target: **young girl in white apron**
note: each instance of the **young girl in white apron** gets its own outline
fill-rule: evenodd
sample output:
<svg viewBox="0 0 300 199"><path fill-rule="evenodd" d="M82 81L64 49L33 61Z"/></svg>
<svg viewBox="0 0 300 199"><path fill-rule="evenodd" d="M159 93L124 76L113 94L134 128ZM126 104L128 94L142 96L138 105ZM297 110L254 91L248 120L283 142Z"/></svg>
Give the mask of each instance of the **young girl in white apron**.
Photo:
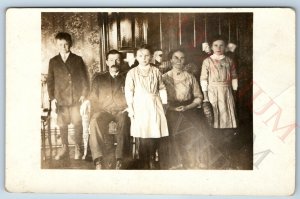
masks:
<svg viewBox="0 0 300 199"><path fill-rule="evenodd" d="M146 46L144 46L137 50L136 58L139 63L139 65L128 72L126 77L125 88L125 95L128 106L128 112L131 119L131 136L140 139L140 153L139 153L141 162L145 164L144 169L150 168L151 166L152 159L159 144L159 139L169 135L167 123L164 111L163 104L167 104L167 97L165 85L163 83L161 74L159 69L150 65L151 55L150 49Z"/></svg>

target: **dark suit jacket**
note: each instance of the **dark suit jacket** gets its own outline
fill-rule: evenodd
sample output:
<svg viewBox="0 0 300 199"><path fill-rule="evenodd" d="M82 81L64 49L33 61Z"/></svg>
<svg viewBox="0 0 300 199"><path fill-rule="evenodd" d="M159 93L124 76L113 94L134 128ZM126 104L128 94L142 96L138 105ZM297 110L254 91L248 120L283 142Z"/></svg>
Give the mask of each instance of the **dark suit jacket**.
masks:
<svg viewBox="0 0 300 199"><path fill-rule="evenodd" d="M48 72L47 83L49 96L51 100L55 98L59 106L69 106L79 104L79 100L81 96L87 97L89 89L88 78L87 72L82 58L72 53L70 53L68 58L64 64L60 54L50 59Z"/></svg>
<svg viewBox="0 0 300 199"><path fill-rule="evenodd" d="M95 113L101 111L105 111L113 109L118 110L120 111L125 109L127 106L125 98L125 92L124 92L126 73L124 72L120 72L115 78L115 79L111 76L109 72L99 74L95 75L92 82L92 86L90 95L90 99L92 104L92 112Z"/></svg>

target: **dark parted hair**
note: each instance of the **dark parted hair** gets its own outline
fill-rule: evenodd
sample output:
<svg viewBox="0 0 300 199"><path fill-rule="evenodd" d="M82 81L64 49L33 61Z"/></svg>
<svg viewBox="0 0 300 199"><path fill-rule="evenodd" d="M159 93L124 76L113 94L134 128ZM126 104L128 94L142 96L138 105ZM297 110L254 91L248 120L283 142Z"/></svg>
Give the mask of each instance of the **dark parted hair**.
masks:
<svg viewBox="0 0 300 199"><path fill-rule="evenodd" d="M212 46L213 42L218 41L216 40L220 40L224 41L225 45L227 44L227 40L221 35L214 35L209 42L209 45Z"/></svg>
<svg viewBox="0 0 300 199"><path fill-rule="evenodd" d="M108 60L108 56L111 54L119 54L119 55L122 62L122 55L118 50L112 49L114 50L110 50L106 55L106 60Z"/></svg>
<svg viewBox="0 0 300 199"><path fill-rule="evenodd" d="M71 47L73 43L72 41L72 38L70 34L65 32L60 32L56 34L55 39L62 40L66 40L69 44Z"/></svg>
<svg viewBox="0 0 300 199"><path fill-rule="evenodd" d="M171 60L174 53L177 52L182 52L186 57L186 51L184 49L180 48L176 49L174 49L169 52L168 55L168 60Z"/></svg>

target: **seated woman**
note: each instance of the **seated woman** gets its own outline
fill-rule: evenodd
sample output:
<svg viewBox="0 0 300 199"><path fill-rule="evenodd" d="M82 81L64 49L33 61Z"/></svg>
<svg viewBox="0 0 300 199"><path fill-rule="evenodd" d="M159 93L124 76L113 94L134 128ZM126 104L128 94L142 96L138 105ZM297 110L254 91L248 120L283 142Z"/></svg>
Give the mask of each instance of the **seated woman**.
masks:
<svg viewBox="0 0 300 199"><path fill-rule="evenodd" d="M202 104L203 97L196 79L194 76L183 69L185 61L185 53L181 50L175 50L170 52L169 56L172 67L172 69L163 75L163 80L167 90L168 100L168 110L166 115L168 123L170 136L163 139L165 147L164 153L160 154L160 164L162 169L182 168L187 169L197 168L200 147L199 144L203 136L204 127L201 116L197 110L197 107Z"/></svg>

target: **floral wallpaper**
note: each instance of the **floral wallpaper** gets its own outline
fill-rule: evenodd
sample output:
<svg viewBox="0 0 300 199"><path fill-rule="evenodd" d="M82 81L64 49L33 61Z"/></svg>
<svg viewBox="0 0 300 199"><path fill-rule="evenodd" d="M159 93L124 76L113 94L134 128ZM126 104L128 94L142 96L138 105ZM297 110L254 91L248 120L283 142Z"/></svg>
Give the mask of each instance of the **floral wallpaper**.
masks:
<svg viewBox="0 0 300 199"><path fill-rule="evenodd" d="M42 67L41 74L48 74L48 67L49 59L56 55L58 53L56 49L55 42L55 36L58 32L63 31L68 32L72 37L73 41L73 45L71 49L72 52L82 57L84 61L89 72L90 78L96 72L101 71L100 62L100 29L98 21L98 13L42 13L42 21L41 25L42 39Z"/></svg>
<svg viewBox="0 0 300 199"><path fill-rule="evenodd" d="M41 27L42 41L41 58L42 56L41 65L41 79L42 97L41 108L48 108L49 106L47 88L46 81L46 77L48 72L48 68L49 60L53 57L58 54L55 43L55 35L59 32L63 31L71 34L73 41L73 46L71 47L71 51L76 54L82 57L87 68L90 79L95 72L101 71L105 68L100 66L100 29L98 21L99 13L42 13L41 18Z"/></svg>

